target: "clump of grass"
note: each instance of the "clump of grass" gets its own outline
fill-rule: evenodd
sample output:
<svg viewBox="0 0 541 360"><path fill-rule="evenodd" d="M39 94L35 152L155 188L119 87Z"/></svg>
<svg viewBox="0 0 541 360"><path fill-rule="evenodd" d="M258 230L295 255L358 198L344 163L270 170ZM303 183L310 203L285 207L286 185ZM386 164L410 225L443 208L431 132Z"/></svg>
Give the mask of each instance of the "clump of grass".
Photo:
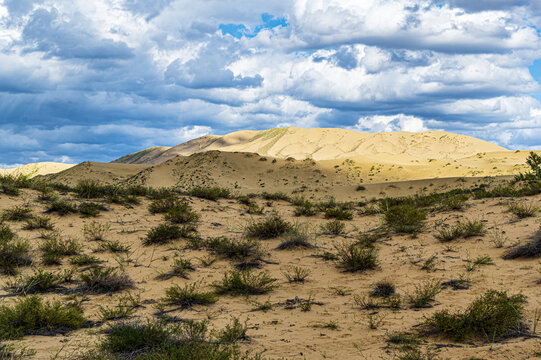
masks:
<svg viewBox="0 0 541 360"><path fill-rule="evenodd" d="M200 215L192 209L187 200L183 199L176 202L172 207L168 209L165 215L165 220L175 224L197 223L200 219Z"/></svg>
<svg viewBox="0 0 541 360"><path fill-rule="evenodd" d="M226 324L225 328L219 331L216 336L217 341L222 344L233 344L241 340L248 339L247 332L248 328L246 320L243 324L238 318L234 317L230 323Z"/></svg>
<svg viewBox="0 0 541 360"><path fill-rule="evenodd" d="M43 252L42 257L43 262L47 265L53 265L60 264L60 259L65 256L78 255L81 251L81 246L77 240L72 238L64 239L62 237L59 233L52 233L50 234L44 235L44 240L40 246L40 250Z"/></svg>
<svg viewBox="0 0 541 360"><path fill-rule="evenodd" d="M349 211L344 209L336 208L329 208L324 210L324 215L325 219L347 220L352 220L353 216L352 212Z"/></svg>
<svg viewBox="0 0 541 360"><path fill-rule="evenodd" d="M118 320L128 318L132 316L140 305L141 304L141 300L139 295L134 295L131 293L127 294L119 297L117 306L111 307L104 307L100 306L98 310L102 321L114 320Z"/></svg>
<svg viewBox="0 0 541 360"><path fill-rule="evenodd" d="M30 254L30 245L27 240L22 239L18 237L5 225L0 225L0 269L7 274L16 274L19 267L30 265L32 261Z"/></svg>
<svg viewBox="0 0 541 360"><path fill-rule="evenodd" d="M308 269L297 266L292 266L287 269L287 270L282 272L282 273L289 283L296 282L304 283L311 273L312 272Z"/></svg>
<svg viewBox="0 0 541 360"><path fill-rule="evenodd" d="M96 217L100 214L101 211L106 211L109 209L101 204L90 202L84 202L80 204L79 203L78 210L81 214L83 218Z"/></svg>
<svg viewBox="0 0 541 360"><path fill-rule="evenodd" d="M273 278L266 272L255 273L249 270L243 270L239 271L235 270L230 271L225 273L221 283L215 283L213 284L218 294L245 295L256 295L268 293L273 290L276 286L274 283L277 279Z"/></svg>
<svg viewBox="0 0 541 360"><path fill-rule="evenodd" d="M428 318L426 320L425 326L430 332L440 334L458 341L466 341L473 338L483 339L487 341L495 341L504 338L521 334L524 328L523 321L524 302L526 297L520 294L510 296L504 291L488 290L487 292L472 302L472 304L463 312L452 313L447 310L438 311Z"/></svg>
<svg viewBox="0 0 541 360"><path fill-rule="evenodd" d="M108 232L109 232L111 227L110 223L100 223L95 221L91 221L93 222L88 223L83 226L83 231L84 239L88 241L104 241Z"/></svg>
<svg viewBox="0 0 541 360"><path fill-rule="evenodd" d="M44 293L58 288L62 284L72 279L73 271L55 272L47 271L40 269L34 271L32 275L21 276L17 279L7 282L5 286L6 289L15 294L23 294Z"/></svg>
<svg viewBox="0 0 541 360"><path fill-rule="evenodd" d="M310 248L315 248L315 245L312 243L307 225L303 224L297 224L283 236L283 240L277 248L277 249L281 250L285 250L303 248L307 249Z"/></svg>
<svg viewBox="0 0 541 360"><path fill-rule="evenodd" d="M45 210L49 213L56 213L61 216L63 216L67 215L71 213L77 213L78 211L77 207L72 203L62 199L55 199L47 204L47 210Z"/></svg>
<svg viewBox="0 0 541 360"><path fill-rule="evenodd" d="M468 238L476 236L481 236L486 234L486 229L484 223L478 220L473 220L467 219L463 221L458 221L453 227L449 228L441 228L435 236L435 238L443 242L447 242L460 238Z"/></svg>
<svg viewBox="0 0 541 360"><path fill-rule="evenodd" d="M190 271L194 271L195 269L194 265L192 264L190 260L185 259L181 257L176 257L172 265L170 271L166 273L159 276L159 278L166 279L176 276L177 277L188 279L188 275Z"/></svg>
<svg viewBox="0 0 541 360"><path fill-rule="evenodd" d="M265 200L274 200L274 201L278 200L287 201L287 202L291 201L291 197L286 194L282 192L277 192L273 193L263 192L262 194L261 192L261 197Z"/></svg>
<svg viewBox="0 0 541 360"><path fill-rule="evenodd" d="M72 257L68 260L71 265L80 266L89 266L96 265L103 262L102 260L94 256L93 256L85 254L83 255L79 255Z"/></svg>
<svg viewBox="0 0 541 360"><path fill-rule="evenodd" d="M377 250L373 247L360 244L350 241L343 241L343 242L335 245L340 263L340 265L345 271L354 272L376 269L379 263Z"/></svg>
<svg viewBox="0 0 541 360"><path fill-rule="evenodd" d="M10 306L5 305L0 307L0 339L19 339L26 335L39 333L48 334L63 332L81 328L86 322L82 309L77 305L72 303L64 305L59 300L51 303L45 302L40 296L34 295L17 299L14 305Z"/></svg>
<svg viewBox="0 0 541 360"><path fill-rule="evenodd" d="M8 221L25 221L30 219L33 217L31 209L28 208L23 206L16 206L11 208L3 210L1 218L1 220Z"/></svg>
<svg viewBox="0 0 541 360"><path fill-rule="evenodd" d="M517 218L521 219L535 216L538 211L539 211L539 207L534 205L533 203L529 203L525 202L521 203L515 202L516 203L511 203L508 207L508 211L515 215Z"/></svg>
<svg viewBox="0 0 541 360"><path fill-rule="evenodd" d="M292 200L292 204L296 206L294 213L295 216L314 216L318 212L316 207L313 203L306 199L302 197L297 197Z"/></svg>
<svg viewBox="0 0 541 360"><path fill-rule="evenodd" d="M405 204L388 207L384 213L384 218L388 227L399 233L415 234L421 231L425 226L425 222L427 214L426 211L409 204Z"/></svg>
<svg viewBox="0 0 541 360"><path fill-rule="evenodd" d="M101 252L122 253L128 253L132 250L130 245L126 245L117 240L112 240L114 241L102 241L94 251L97 252Z"/></svg>
<svg viewBox="0 0 541 360"><path fill-rule="evenodd" d="M99 198L105 196L105 189L98 181L90 179L84 179L79 181L73 190L79 198L90 199L95 198Z"/></svg>
<svg viewBox="0 0 541 360"><path fill-rule="evenodd" d="M320 224L320 228L322 232L322 233L327 234L338 236L344 232L346 226L345 223L344 223L337 219L336 219L321 225Z"/></svg>
<svg viewBox="0 0 541 360"><path fill-rule="evenodd" d="M143 238L143 244L147 246L155 244L165 244L169 243L174 240L182 238L186 234L183 230L179 225L175 224L161 224L149 230L145 238Z"/></svg>
<svg viewBox="0 0 541 360"><path fill-rule="evenodd" d="M267 239L275 238L280 236L292 230L293 229L293 225L282 218L277 214L275 213L270 216L258 222L252 220L248 223L244 229L246 236L254 238Z"/></svg>
<svg viewBox="0 0 541 360"><path fill-rule="evenodd" d="M95 267L81 274L80 278L88 291L95 293L102 293L115 292L135 288L135 283L126 273L116 268L109 267L103 268Z"/></svg>
<svg viewBox="0 0 541 360"><path fill-rule="evenodd" d="M509 239L505 234L505 232L496 228L490 231L490 240L494 245L497 248L501 248L505 246L505 245L509 240Z"/></svg>
<svg viewBox="0 0 541 360"><path fill-rule="evenodd" d="M469 195L465 194L459 194L447 197L441 200L441 201L435 208L436 210L443 211L455 211L462 210L465 208L467 200L469 199Z"/></svg>
<svg viewBox="0 0 541 360"><path fill-rule="evenodd" d="M199 291L197 283L187 284L183 287L176 285L166 289L166 296L159 301L165 305L172 305L179 306L183 309L189 308L195 305L207 305L212 304L218 301L218 297L212 292Z"/></svg>
<svg viewBox="0 0 541 360"><path fill-rule="evenodd" d="M380 297L387 298L395 294L396 290L395 285L391 282L387 280L383 280L378 282L372 287L372 288L370 292L370 296L375 297Z"/></svg>
<svg viewBox="0 0 541 360"><path fill-rule="evenodd" d="M413 308L419 308L426 307L430 302L434 300L435 296L439 294L442 290L442 283L438 280L428 280L420 284L415 285L414 293L407 294L407 299L410 304Z"/></svg>
<svg viewBox="0 0 541 360"><path fill-rule="evenodd" d="M34 217L27 219L25 224L23 227L24 230L34 230L38 229L49 230L54 230L54 225L50 217L44 216L34 216Z"/></svg>
<svg viewBox="0 0 541 360"><path fill-rule="evenodd" d="M178 200L172 197L166 197L162 198L159 198L154 200L149 204L148 208L149 212L153 214L162 213L166 213L171 209L175 207L179 202Z"/></svg>
<svg viewBox="0 0 541 360"><path fill-rule="evenodd" d="M217 187L195 187L188 191L189 195L209 200L215 201L221 198L227 199L231 197L231 194L229 189Z"/></svg>
<svg viewBox="0 0 541 360"><path fill-rule="evenodd" d="M532 235L529 241L525 244L514 248L507 252L503 257L505 259L528 258L533 258L541 256L541 227Z"/></svg>
<svg viewBox="0 0 541 360"><path fill-rule="evenodd" d="M213 253L213 254L230 259L239 260L239 261L249 259L247 258L258 259L263 255L260 241L252 238L232 239L225 237L209 238L205 242L205 247Z"/></svg>

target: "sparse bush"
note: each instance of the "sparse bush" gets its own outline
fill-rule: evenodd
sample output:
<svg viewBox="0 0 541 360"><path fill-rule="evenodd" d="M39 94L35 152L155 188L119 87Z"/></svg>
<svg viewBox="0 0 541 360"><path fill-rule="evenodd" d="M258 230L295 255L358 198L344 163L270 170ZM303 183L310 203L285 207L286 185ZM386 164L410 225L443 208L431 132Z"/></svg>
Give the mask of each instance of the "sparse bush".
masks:
<svg viewBox="0 0 541 360"><path fill-rule="evenodd" d="M291 197L286 194L282 192L278 192L274 193L263 192L262 194L261 192L261 197L265 200L280 200L288 202L291 201Z"/></svg>
<svg viewBox="0 0 541 360"><path fill-rule="evenodd" d="M94 256L88 255L84 254L86 255L78 255L73 257L69 259L69 263L76 266L89 266L96 265L103 262L102 260Z"/></svg>
<svg viewBox="0 0 541 360"><path fill-rule="evenodd" d="M329 222L325 224L320 225L320 227L321 231L325 234L335 235L339 235L343 233L345 229L346 224L337 219L334 220Z"/></svg>
<svg viewBox="0 0 541 360"><path fill-rule="evenodd" d="M311 202L302 197L297 197L292 200L292 204L296 206L294 213L295 216L313 216L318 213L316 206Z"/></svg>
<svg viewBox="0 0 541 360"><path fill-rule="evenodd" d="M435 313L426 320L425 326L431 332L440 334L458 341L466 341L472 338L483 339L487 341L495 341L503 338L520 334L524 328L523 322L523 316L525 296L520 294L510 296L504 291L488 290L485 294L478 298L463 312L450 313L447 309Z"/></svg>
<svg viewBox="0 0 541 360"><path fill-rule="evenodd" d="M195 305L207 305L212 304L218 301L218 297L212 292L200 292L196 283L191 284L187 284L183 287L176 285L167 289L165 297L161 299L161 302L166 305L176 305L181 307L182 309L189 308Z"/></svg>
<svg viewBox="0 0 541 360"><path fill-rule="evenodd" d="M118 189L113 186L105 186L101 185L98 181L90 179L84 179L79 181L73 190L79 198L88 199L101 198L115 193Z"/></svg>
<svg viewBox="0 0 541 360"><path fill-rule="evenodd" d="M116 240L112 241L102 241L94 251L97 252L101 252L122 253L129 253L131 250L131 246L122 244L120 241Z"/></svg>
<svg viewBox="0 0 541 360"><path fill-rule="evenodd" d="M329 208L324 211L324 215L325 219L347 220L351 220L353 219L353 215L350 211L338 208Z"/></svg>
<svg viewBox="0 0 541 360"><path fill-rule="evenodd" d="M239 271L233 270L225 273L221 283L217 283L213 284L218 294L247 295L256 295L268 293L277 286L273 284L276 280L264 272L254 273L249 270L245 270Z"/></svg>
<svg viewBox="0 0 541 360"><path fill-rule="evenodd" d="M460 238L467 238L475 236L481 236L486 234L485 224L480 221L476 220L471 220L467 219L467 220L457 222L456 225L450 228L443 228L435 235L436 239L437 239L443 242L451 241Z"/></svg>
<svg viewBox="0 0 541 360"><path fill-rule="evenodd" d="M93 221L93 222L85 224L83 227L83 233L85 240L90 241L104 241L107 234L110 230L111 226L110 223L101 223Z"/></svg>
<svg viewBox="0 0 541 360"><path fill-rule="evenodd" d="M67 256L74 255L78 255L81 250L81 246L77 240L72 238L64 239L62 237L59 233L53 233L45 235L44 240L40 246L40 250L43 252L42 257L43 262L47 265L59 264L62 257Z"/></svg>
<svg viewBox="0 0 541 360"><path fill-rule="evenodd" d="M191 262L181 257L176 257L170 271L166 273L161 275L160 278L167 279L174 276L183 278L188 279L188 273L195 270L195 268Z"/></svg>
<svg viewBox="0 0 541 360"><path fill-rule="evenodd" d="M305 268L304 268L297 266L292 266L287 269L287 270L282 272L282 273L287 280L291 283L292 282L297 282L304 283L311 273L311 271Z"/></svg>
<svg viewBox="0 0 541 360"><path fill-rule="evenodd" d="M50 230L54 230L54 225L52 222L51 218L46 216L35 216L26 220L26 224L23 227L24 230L34 230L39 229Z"/></svg>
<svg viewBox="0 0 541 360"><path fill-rule="evenodd" d="M139 307L141 302L139 295L134 295L130 293L119 297L117 306L111 307L106 307L100 306L98 310L99 310L100 316L103 321L112 320L118 320L130 317L136 312L137 307Z"/></svg>
<svg viewBox="0 0 541 360"><path fill-rule="evenodd" d="M236 260L245 260L249 258L256 259L261 257L262 255L261 243L257 240L252 238L234 239L230 239L225 237L209 238L205 242L205 247L214 254L223 257Z"/></svg>
<svg viewBox="0 0 541 360"><path fill-rule="evenodd" d="M270 216L258 222L251 220L245 228L245 232L246 236L255 238L268 239L277 237L282 235L293 229L293 225L282 218L277 214L275 213Z"/></svg>
<svg viewBox="0 0 541 360"><path fill-rule="evenodd" d="M506 253L503 257L505 259L528 258L533 258L541 256L541 228L535 232L527 243L521 246L517 246Z"/></svg>
<svg viewBox="0 0 541 360"><path fill-rule="evenodd" d="M427 306L429 302L433 301L436 295L442 291L442 286L440 280L428 280L420 284L415 285L414 293L407 295L408 301L413 308L421 308Z"/></svg>
<svg viewBox="0 0 541 360"><path fill-rule="evenodd" d="M377 251L373 246L364 246L354 242L349 241L345 241L335 245L340 261L340 265L345 271L353 272L369 270L377 268L378 264Z"/></svg>
<svg viewBox="0 0 541 360"><path fill-rule="evenodd" d="M131 289L135 287L135 284L128 274L118 269L110 267L104 268L95 267L80 275L81 280L84 284L87 290L94 293L104 293L120 291L127 289Z"/></svg>
<svg viewBox="0 0 541 360"><path fill-rule="evenodd" d="M396 290L395 286L392 282L385 280L381 281L380 281L375 284L370 292L370 296L375 297L380 297L387 298L395 294Z"/></svg>
<svg viewBox="0 0 541 360"><path fill-rule="evenodd" d="M508 207L508 211L515 215L517 218L521 219L529 217L533 217L539 211L539 207L536 206L532 203L527 203L523 202L525 203L511 203Z"/></svg>
<svg viewBox="0 0 541 360"><path fill-rule="evenodd" d="M8 281L5 286L10 292L17 294L23 294L44 293L56 289L65 282L70 280L73 274L73 271L61 272L51 272L38 269L31 275L21 276L19 278L12 281Z"/></svg>
<svg viewBox="0 0 541 360"><path fill-rule="evenodd" d="M195 187L188 191L189 195L209 200L215 201L221 198L227 199L231 197L231 194L229 189L217 187L211 187L207 188L203 187Z"/></svg>
<svg viewBox="0 0 541 360"><path fill-rule="evenodd" d="M464 194L459 194L442 199L440 203L434 208L439 211L452 211L463 210L470 195Z"/></svg>
<svg viewBox="0 0 541 360"><path fill-rule="evenodd" d="M312 242L310 238L309 230L306 224L295 224L290 231L283 235L283 240L277 248L277 249L282 250L294 249L299 248L315 248L315 246Z"/></svg>
<svg viewBox="0 0 541 360"><path fill-rule="evenodd" d="M403 233L414 234L420 232L424 227L427 214L426 211L419 209L414 206L407 204L392 206L385 211L384 216L387 226L399 233Z"/></svg>
<svg viewBox="0 0 541 360"><path fill-rule="evenodd" d="M27 240L19 238L6 226L0 226L0 269L7 274L16 274L19 267L30 265L32 261L30 254L30 246Z"/></svg>
<svg viewBox="0 0 541 360"><path fill-rule="evenodd" d="M28 208L23 206L15 206L15 207L8 209L3 210L2 217L1 215L1 220L8 221L25 221L30 219L33 217L31 209Z"/></svg>
<svg viewBox="0 0 541 360"><path fill-rule="evenodd" d="M5 305L0 307L0 339L18 339L28 334L34 334L39 333L48 334L81 328L86 322L81 308L74 304L63 305L60 301L49 303L44 302L41 297L35 295L18 299L13 306L7 306Z"/></svg>
<svg viewBox="0 0 541 360"><path fill-rule="evenodd" d="M71 213L77 213L78 211L77 207L73 204L65 200L59 199L52 201L48 203L46 212L50 213L54 212L61 216L63 216L67 215Z"/></svg>
<svg viewBox="0 0 541 360"><path fill-rule="evenodd" d="M366 190L366 187L362 185L358 185L356 188L356 191L362 191Z"/></svg>
<svg viewBox="0 0 541 360"><path fill-rule="evenodd" d="M108 211L108 208L107 208L101 204L89 202L84 202L80 204L79 203L78 210L84 218L93 217L97 217L100 213L102 211Z"/></svg>
<svg viewBox="0 0 541 360"><path fill-rule="evenodd" d="M183 237L184 233L182 229L179 225L173 224L161 224L149 230L145 238L143 238L143 244L147 246L155 244L166 244L171 242L171 241L179 239Z"/></svg>
<svg viewBox="0 0 541 360"><path fill-rule="evenodd" d="M248 339L246 334L248 329L247 322L241 323L239 319L235 317L232 319L231 323L227 324L226 327L218 332L216 337L218 342L224 344L233 344L239 341L239 340Z"/></svg>
<svg viewBox="0 0 541 360"><path fill-rule="evenodd" d="M149 204L148 208L149 212L153 214L160 213L166 213L171 209L176 206L179 202L178 200L172 197L167 197L163 198L159 198L154 200Z"/></svg>
<svg viewBox="0 0 541 360"><path fill-rule="evenodd" d="M166 212L165 216L165 220L175 224L198 223L200 217L198 213L193 210L193 209L185 199L178 201Z"/></svg>

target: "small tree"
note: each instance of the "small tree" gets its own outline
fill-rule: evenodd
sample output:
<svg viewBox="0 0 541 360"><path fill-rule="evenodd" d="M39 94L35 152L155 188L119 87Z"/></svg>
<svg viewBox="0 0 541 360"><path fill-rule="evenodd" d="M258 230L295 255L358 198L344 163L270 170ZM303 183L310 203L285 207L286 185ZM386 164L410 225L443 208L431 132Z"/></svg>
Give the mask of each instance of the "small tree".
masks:
<svg viewBox="0 0 541 360"><path fill-rule="evenodd" d="M536 178L540 179L541 177L541 169L540 171L541 163L541 156L537 154L532 151L526 161L526 162L531 168Z"/></svg>

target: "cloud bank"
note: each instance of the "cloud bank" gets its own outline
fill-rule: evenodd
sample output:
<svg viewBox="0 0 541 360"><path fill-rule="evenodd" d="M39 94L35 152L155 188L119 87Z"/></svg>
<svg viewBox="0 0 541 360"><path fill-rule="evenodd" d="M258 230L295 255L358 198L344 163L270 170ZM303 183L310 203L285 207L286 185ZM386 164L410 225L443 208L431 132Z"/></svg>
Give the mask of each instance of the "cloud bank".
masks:
<svg viewBox="0 0 541 360"><path fill-rule="evenodd" d="M535 0L401 0L255 1L119 0L0 0L0 163L7 165L37 161L106 161L149 146L172 145L207 133L221 134L241 129L264 129L278 126L341 127L373 132L443 130L479 137L509 148L541 148L541 87L539 82L541 50L541 5Z"/></svg>

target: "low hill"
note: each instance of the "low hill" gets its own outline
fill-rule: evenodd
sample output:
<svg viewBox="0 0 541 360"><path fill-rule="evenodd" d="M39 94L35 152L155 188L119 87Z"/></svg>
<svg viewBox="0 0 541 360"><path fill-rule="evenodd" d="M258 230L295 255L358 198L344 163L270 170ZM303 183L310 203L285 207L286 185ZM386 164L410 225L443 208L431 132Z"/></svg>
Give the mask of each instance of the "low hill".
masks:
<svg viewBox="0 0 541 360"><path fill-rule="evenodd" d="M15 175L28 175L31 177L42 175L53 174L70 168L74 166L74 164L69 164L53 162L42 162L38 163L32 163L21 166L16 168L10 169L0 169L0 175L14 174Z"/></svg>

